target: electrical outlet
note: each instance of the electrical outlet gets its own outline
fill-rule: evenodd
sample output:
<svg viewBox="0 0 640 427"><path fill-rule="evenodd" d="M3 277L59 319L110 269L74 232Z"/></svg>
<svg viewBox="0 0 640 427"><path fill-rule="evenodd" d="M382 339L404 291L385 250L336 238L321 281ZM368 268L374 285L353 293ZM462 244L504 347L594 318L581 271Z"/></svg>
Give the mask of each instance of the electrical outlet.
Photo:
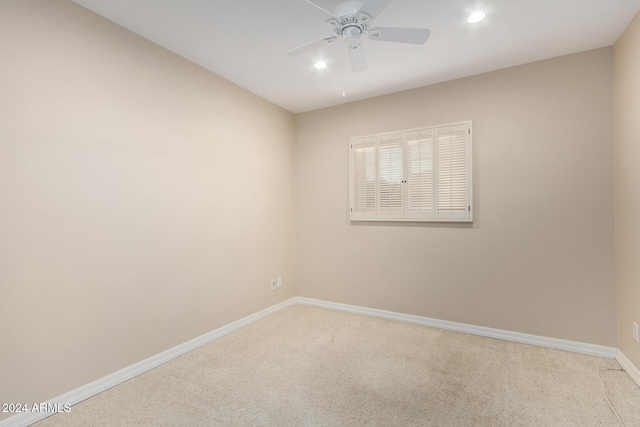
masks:
<svg viewBox="0 0 640 427"><path fill-rule="evenodd" d="M636 342L640 342L639 337L639 332L638 323L634 322L633 323L633 337Z"/></svg>
<svg viewBox="0 0 640 427"><path fill-rule="evenodd" d="M272 279L270 283L271 289L271 290L275 290L276 289L277 281L276 279Z"/></svg>
<svg viewBox="0 0 640 427"><path fill-rule="evenodd" d="M277 286L278 288L282 286L282 277L277 277Z"/></svg>

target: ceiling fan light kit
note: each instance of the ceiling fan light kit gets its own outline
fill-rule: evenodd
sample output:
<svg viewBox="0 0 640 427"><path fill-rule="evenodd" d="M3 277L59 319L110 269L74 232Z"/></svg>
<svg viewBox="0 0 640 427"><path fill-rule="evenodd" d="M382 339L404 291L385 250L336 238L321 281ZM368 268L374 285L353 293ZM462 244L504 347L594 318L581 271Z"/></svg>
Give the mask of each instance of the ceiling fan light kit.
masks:
<svg viewBox="0 0 640 427"><path fill-rule="evenodd" d="M367 62L361 42L361 35L366 33L371 40L393 42L417 44L423 44L428 40L430 33L429 29L413 28L379 27L371 28L370 24L380 12L386 8L392 0L367 0L363 1L351 0L339 4L333 13L310 1L306 1L332 17L327 22L334 34L306 44L287 52L288 55L295 56L315 49L341 38L347 46L352 71L357 72L367 68Z"/></svg>

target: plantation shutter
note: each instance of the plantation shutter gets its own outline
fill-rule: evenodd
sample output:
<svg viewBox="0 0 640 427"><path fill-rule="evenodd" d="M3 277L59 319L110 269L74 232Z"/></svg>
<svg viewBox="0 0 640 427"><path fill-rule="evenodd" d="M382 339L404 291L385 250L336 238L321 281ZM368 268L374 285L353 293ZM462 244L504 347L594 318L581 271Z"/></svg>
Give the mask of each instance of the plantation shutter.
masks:
<svg viewBox="0 0 640 427"><path fill-rule="evenodd" d="M436 217L442 219L466 219L470 217L470 188L469 184L470 160L470 149L469 138L470 128L468 124L436 128L437 184L437 210Z"/></svg>
<svg viewBox="0 0 640 427"><path fill-rule="evenodd" d="M350 139L350 184L351 206L350 219L355 220L394 221L456 221L472 222L472 200L471 121L445 125L354 138Z"/></svg>
<svg viewBox="0 0 640 427"><path fill-rule="evenodd" d="M352 196L351 217L355 219L360 218L375 218L376 210L376 179L377 175L376 166L376 156L375 137L369 138L361 138L352 140L351 153L352 186L351 192Z"/></svg>
<svg viewBox="0 0 640 427"><path fill-rule="evenodd" d="M406 194L407 198L405 218L421 218L432 219L434 215L434 131L433 129L426 129L407 133L406 150Z"/></svg>
<svg viewBox="0 0 640 427"><path fill-rule="evenodd" d="M380 136L378 142L378 198L379 208L378 217L383 218L402 218L404 207L404 190L403 186L404 174L404 162L403 137L401 133L397 134Z"/></svg>

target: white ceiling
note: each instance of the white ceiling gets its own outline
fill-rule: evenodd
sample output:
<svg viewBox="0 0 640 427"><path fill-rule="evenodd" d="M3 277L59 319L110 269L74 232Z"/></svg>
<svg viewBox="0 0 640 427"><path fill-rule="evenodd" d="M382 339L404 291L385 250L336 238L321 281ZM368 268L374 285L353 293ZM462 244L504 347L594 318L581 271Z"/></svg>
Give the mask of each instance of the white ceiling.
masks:
<svg viewBox="0 0 640 427"><path fill-rule="evenodd" d="M374 19L374 26L430 28L431 36L424 46L374 41L362 38L369 68L357 73L351 72L346 47L340 39L313 52L294 57L284 54L289 50L332 33L325 22L330 16L303 0L75 0L73 1L292 112L297 113L432 84L562 55L613 45L627 25L640 9L640 0L395 0ZM478 24L468 24L466 18L473 9L483 9L488 16ZM326 9L332 10L341 0L314 0ZM315 59L323 59L329 64L325 70L317 70L312 66Z"/></svg>

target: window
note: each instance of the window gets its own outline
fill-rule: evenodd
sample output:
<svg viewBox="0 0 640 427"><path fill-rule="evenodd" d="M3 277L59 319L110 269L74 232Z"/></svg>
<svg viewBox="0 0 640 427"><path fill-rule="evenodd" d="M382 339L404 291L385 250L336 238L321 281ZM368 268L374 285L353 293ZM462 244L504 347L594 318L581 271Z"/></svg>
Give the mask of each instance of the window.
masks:
<svg viewBox="0 0 640 427"><path fill-rule="evenodd" d="M351 220L397 221L451 221L472 222L471 173L471 121L453 124L354 138L350 139L351 189L351 199L350 216Z"/></svg>

